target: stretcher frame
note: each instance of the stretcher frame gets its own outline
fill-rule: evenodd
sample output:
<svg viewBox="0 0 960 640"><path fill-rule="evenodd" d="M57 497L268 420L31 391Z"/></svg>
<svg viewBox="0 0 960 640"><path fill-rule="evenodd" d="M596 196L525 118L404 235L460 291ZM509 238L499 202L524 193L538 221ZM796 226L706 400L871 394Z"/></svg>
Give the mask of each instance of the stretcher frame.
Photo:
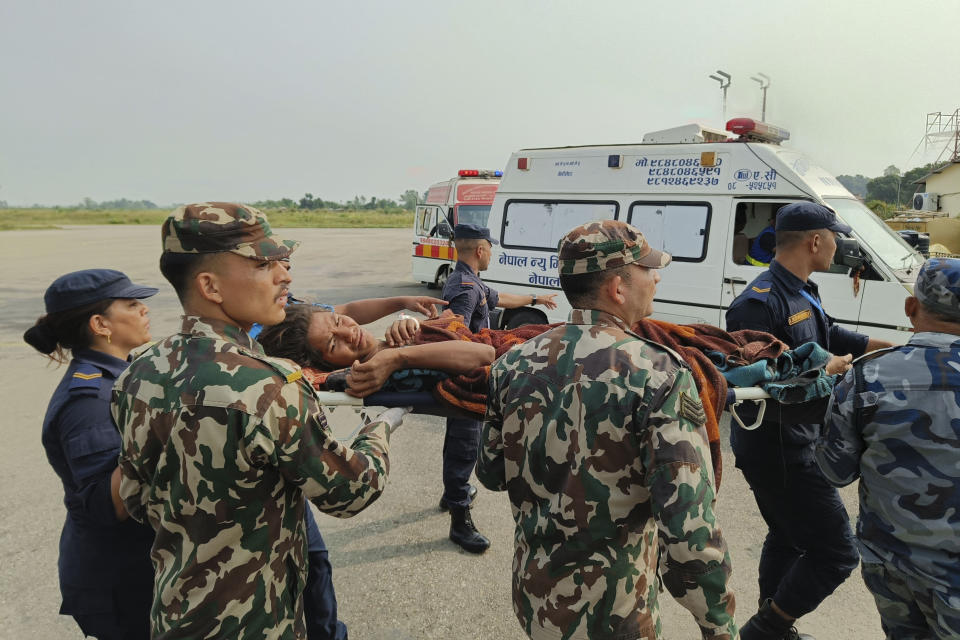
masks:
<svg viewBox="0 0 960 640"><path fill-rule="evenodd" d="M438 405L430 393L424 392L403 393L397 392L378 392L363 398L354 397L344 392L316 391L320 404L327 407L350 407L359 412L369 407L412 407L411 413L451 417L469 417L468 414ZM759 427L765 414L766 401L772 397L760 387L739 388L730 387L733 398L727 405L725 410L729 411L733 420L744 429L753 430ZM754 402L758 404L758 412L755 421L748 425L743 422L735 409L744 402Z"/></svg>

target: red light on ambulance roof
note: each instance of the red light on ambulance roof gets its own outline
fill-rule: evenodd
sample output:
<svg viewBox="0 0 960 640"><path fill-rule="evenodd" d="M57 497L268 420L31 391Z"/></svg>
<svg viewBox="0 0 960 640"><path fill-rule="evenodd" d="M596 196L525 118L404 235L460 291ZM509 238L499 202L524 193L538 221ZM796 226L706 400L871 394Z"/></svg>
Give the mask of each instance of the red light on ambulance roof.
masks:
<svg viewBox="0 0 960 640"><path fill-rule="evenodd" d="M462 169L457 173L461 177L478 177L480 174L480 170L470 169Z"/></svg>
<svg viewBox="0 0 960 640"><path fill-rule="evenodd" d="M744 139L764 141L778 144L779 143L790 138L790 133L785 129L749 118L742 117L729 120L726 125L726 130L739 136Z"/></svg>
<svg viewBox="0 0 960 640"><path fill-rule="evenodd" d="M522 157L517 159L517 168L520 170L529 170L528 158Z"/></svg>

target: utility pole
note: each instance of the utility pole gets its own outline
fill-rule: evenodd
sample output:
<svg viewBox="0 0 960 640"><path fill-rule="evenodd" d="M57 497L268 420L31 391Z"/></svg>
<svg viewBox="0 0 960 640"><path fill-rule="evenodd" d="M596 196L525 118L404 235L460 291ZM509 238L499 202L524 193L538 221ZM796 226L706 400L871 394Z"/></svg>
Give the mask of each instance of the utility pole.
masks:
<svg viewBox="0 0 960 640"><path fill-rule="evenodd" d="M716 75L712 74L709 75L710 78L719 82L722 93L722 116L725 123L726 121L727 90L731 83L731 75L721 70L717 70Z"/></svg>
<svg viewBox="0 0 960 640"><path fill-rule="evenodd" d="M762 110L761 121L766 122L765 114L766 110L766 106L767 90L770 85L770 78L763 73L758 72L756 76L751 76L751 79L759 83L762 91Z"/></svg>

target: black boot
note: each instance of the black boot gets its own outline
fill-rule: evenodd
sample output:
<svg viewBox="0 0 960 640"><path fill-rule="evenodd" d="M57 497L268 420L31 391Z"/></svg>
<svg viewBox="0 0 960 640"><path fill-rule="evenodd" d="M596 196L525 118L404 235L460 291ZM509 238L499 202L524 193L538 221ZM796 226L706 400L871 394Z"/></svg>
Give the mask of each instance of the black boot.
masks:
<svg viewBox="0 0 960 640"><path fill-rule="evenodd" d="M815 640L812 636L805 634L799 634L791 622L779 615L772 607L772 601L768 599L762 605L757 613L747 621L740 631L740 640Z"/></svg>
<svg viewBox="0 0 960 640"><path fill-rule="evenodd" d="M468 499L470 504L472 504L476 497L478 492L476 486L469 484L468 487ZM449 505L445 497L442 496L439 503L439 509L445 512L449 510Z"/></svg>
<svg viewBox="0 0 960 640"><path fill-rule="evenodd" d="M450 539L466 551L479 554L484 552L490 545L490 541L478 532L471 518L470 507L463 507L455 505L450 505L451 522L449 535Z"/></svg>

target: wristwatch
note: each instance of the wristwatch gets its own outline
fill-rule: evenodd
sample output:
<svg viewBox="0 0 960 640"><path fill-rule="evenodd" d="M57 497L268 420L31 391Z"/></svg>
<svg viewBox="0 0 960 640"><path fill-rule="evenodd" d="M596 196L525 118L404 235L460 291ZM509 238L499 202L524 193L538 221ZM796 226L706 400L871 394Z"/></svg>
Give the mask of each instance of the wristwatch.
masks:
<svg viewBox="0 0 960 640"><path fill-rule="evenodd" d="M531 302L531 306L536 306L537 302L537 295L535 294L531 294L532 299Z"/></svg>

